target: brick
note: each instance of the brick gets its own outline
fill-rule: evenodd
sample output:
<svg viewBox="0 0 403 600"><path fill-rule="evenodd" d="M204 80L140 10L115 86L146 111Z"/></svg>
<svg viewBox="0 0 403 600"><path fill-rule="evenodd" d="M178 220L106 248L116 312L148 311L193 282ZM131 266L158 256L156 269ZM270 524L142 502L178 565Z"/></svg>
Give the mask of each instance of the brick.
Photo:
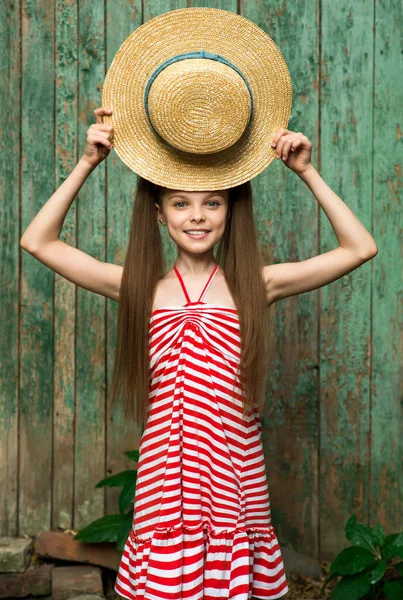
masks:
<svg viewBox="0 0 403 600"><path fill-rule="evenodd" d="M103 599L103 588L101 571L98 567L79 565L74 566L54 567L52 575L52 594L53 600L68 600L78 596L82 597L85 594L99 596Z"/></svg>
<svg viewBox="0 0 403 600"><path fill-rule="evenodd" d="M22 599L25 600L53 600L51 595L46 595L48 596L39 596L41 597L35 596L26 596ZM7 600L20 600L20 598L12 597L7 597ZM79 599L82 600L82 598Z"/></svg>
<svg viewBox="0 0 403 600"><path fill-rule="evenodd" d="M79 600L104 600L104 596L100 596L91 594L89 595L81 595L79 596ZM67 600L77 600L77 596L72 596ZM38 600L43 600L41 599L35 599Z"/></svg>
<svg viewBox="0 0 403 600"><path fill-rule="evenodd" d="M34 550L37 555L41 557L47 557L69 561L96 565L108 568L118 572L121 554L117 551L115 543L85 543L74 539L74 535L58 532L46 531L42 531L35 536L34 545Z"/></svg>
<svg viewBox="0 0 403 600"><path fill-rule="evenodd" d="M29 565L32 552L32 538L20 537L0 537L0 573L13 573L24 572Z"/></svg>
<svg viewBox="0 0 403 600"><path fill-rule="evenodd" d="M0 573L0 598L9 600L11 598L24 598L29 595L38 596L51 595L52 565L43 564L39 566L31 566L23 573Z"/></svg>

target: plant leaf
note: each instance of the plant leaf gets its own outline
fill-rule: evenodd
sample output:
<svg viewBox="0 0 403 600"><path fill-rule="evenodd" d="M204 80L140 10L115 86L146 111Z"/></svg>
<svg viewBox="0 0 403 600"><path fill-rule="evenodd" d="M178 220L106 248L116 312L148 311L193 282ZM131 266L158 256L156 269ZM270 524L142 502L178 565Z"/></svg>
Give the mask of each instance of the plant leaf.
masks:
<svg viewBox="0 0 403 600"><path fill-rule="evenodd" d="M383 527L382 527L380 523L377 523L375 527L373 529L373 535L376 539L376 542L379 547L382 548L385 542L386 538L385 531Z"/></svg>
<svg viewBox="0 0 403 600"><path fill-rule="evenodd" d="M403 578L399 578L398 580L392 581L386 581L384 585L384 590L387 600L401 600L403 596Z"/></svg>
<svg viewBox="0 0 403 600"><path fill-rule="evenodd" d="M355 514L352 514L352 515L348 520L345 526L345 534L348 540L351 540L351 537L355 529L357 521L357 518Z"/></svg>
<svg viewBox="0 0 403 600"><path fill-rule="evenodd" d="M403 575L403 562L401 562L393 565L396 570L398 571L399 575Z"/></svg>
<svg viewBox="0 0 403 600"><path fill-rule="evenodd" d="M394 534L391 534L387 536L386 537L384 545L386 546L390 545L396 541L400 534L398 533Z"/></svg>
<svg viewBox="0 0 403 600"><path fill-rule="evenodd" d="M120 530L118 534L117 543L117 550L121 553L123 553L124 548L130 532L132 528L133 520L133 509L130 512L123 515L123 517Z"/></svg>
<svg viewBox="0 0 403 600"><path fill-rule="evenodd" d="M337 583L332 592L331 596L332 600L359 600L369 592L371 587L368 578L368 572L362 572L356 575L345 576Z"/></svg>
<svg viewBox="0 0 403 600"><path fill-rule="evenodd" d="M376 553L377 537L373 532L371 528L364 524L356 524L355 527L351 527L349 530L349 535L347 536L351 543L355 546L361 547Z"/></svg>
<svg viewBox="0 0 403 600"><path fill-rule="evenodd" d="M398 534L394 534L387 537L384 545L381 551L383 557L386 561L393 557L396 556L403 558L403 532Z"/></svg>
<svg viewBox="0 0 403 600"><path fill-rule="evenodd" d="M399 546L403 546L403 533L397 533L399 534L395 535L393 540L391 540L393 544L394 545ZM388 536L389 538L393 536Z"/></svg>
<svg viewBox="0 0 403 600"><path fill-rule="evenodd" d="M73 539L88 543L111 542L116 542L117 540L121 525L124 515L107 515L92 522L77 533Z"/></svg>
<svg viewBox="0 0 403 600"><path fill-rule="evenodd" d="M131 505L133 505L134 501L136 485L137 477L137 472L136 475L132 480L128 481L122 490L119 497L119 507L120 513L124 513L125 510Z"/></svg>
<svg viewBox="0 0 403 600"><path fill-rule="evenodd" d="M384 550L383 559L388 560L396 556L396 557L403 558L403 546L396 546L392 544Z"/></svg>
<svg viewBox="0 0 403 600"><path fill-rule="evenodd" d="M133 478L137 477L137 470L126 470L108 477L104 479L97 483L95 487L98 488L106 486L111 487L121 487L126 486L128 482L133 480Z"/></svg>
<svg viewBox="0 0 403 600"><path fill-rule="evenodd" d="M376 561L377 564L372 569L369 574L369 580L370 584L374 585L375 584L384 576L387 566L387 561Z"/></svg>
<svg viewBox="0 0 403 600"><path fill-rule="evenodd" d="M331 580L335 578L340 576L340 573L336 572L333 572L327 577L322 586L321 591L323 593L326 586Z"/></svg>
<svg viewBox="0 0 403 600"><path fill-rule="evenodd" d="M134 449L136 450L126 451L123 453L130 459L136 462L140 461L139 460L139 451L138 449Z"/></svg>
<svg viewBox="0 0 403 600"><path fill-rule="evenodd" d="M342 575L353 575L359 573L374 563L375 558L373 554L364 548L354 546L343 549L331 564L330 567L330 572L336 571Z"/></svg>

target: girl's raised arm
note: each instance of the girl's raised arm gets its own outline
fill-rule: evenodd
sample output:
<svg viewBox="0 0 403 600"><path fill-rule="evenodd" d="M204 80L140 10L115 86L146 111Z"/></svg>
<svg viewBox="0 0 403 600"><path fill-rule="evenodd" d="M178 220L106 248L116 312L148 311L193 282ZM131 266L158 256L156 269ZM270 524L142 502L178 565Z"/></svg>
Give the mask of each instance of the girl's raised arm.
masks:
<svg viewBox="0 0 403 600"><path fill-rule="evenodd" d="M59 237L67 213L71 205L88 176L108 155L112 146L113 128L102 124L102 115L111 114L111 110L102 107L95 110L96 124L90 126L88 130L85 150L83 155L71 173L49 199L36 215L25 231L20 241L20 246L48 267L70 281L88 290L118 301L123 266L102 262L80 250L63 242Z"/></svg>
<svg viewBox="0 0 403 600"><path fill-rule="evenodd" d="M306 184L312 192L329 220L339 243L338 247L329 251L299 262L281 263L268 265L263 268L263 274L266 286L268 305L283 298L317 289L340 278L374 257L378 251L375 240L351 210L343 201L327 184L313 166L311 162L311 142L300 132L294 132L281 128L274 137L272 146L276 148L276 157L283 159L285 165L296 173Z"/></svg>

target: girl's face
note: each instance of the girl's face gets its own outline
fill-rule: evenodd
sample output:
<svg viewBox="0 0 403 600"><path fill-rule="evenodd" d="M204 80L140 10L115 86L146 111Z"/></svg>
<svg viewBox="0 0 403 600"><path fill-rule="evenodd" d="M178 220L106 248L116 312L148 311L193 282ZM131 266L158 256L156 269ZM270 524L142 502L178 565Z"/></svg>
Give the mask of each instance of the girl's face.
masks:
<svg viewBox="0 0 403 600"><path fill-rule="evenodd" d="M173 241L180 247L188 251L196 253L203 253L214 247L220 240L224 232L227 219L229 204L228 200L229 190L221 190L212 192L204 191L191 192L178 190L167 189L162 192L160 207L156 202L160 222L167 226ZM190 235L195 230L206 230L206 233Z"/></svg>

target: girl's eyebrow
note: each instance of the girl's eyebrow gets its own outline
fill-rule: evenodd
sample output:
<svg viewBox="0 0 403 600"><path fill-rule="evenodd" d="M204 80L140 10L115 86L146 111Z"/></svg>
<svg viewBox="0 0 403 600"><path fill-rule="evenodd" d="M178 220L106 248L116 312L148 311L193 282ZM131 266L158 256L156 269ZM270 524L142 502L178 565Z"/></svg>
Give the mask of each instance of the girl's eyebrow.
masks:
<svg viewBox="0 0 403 600"><path fill-rule="evenodd" d="M173 192L169 194L169 198L176 197L182 197L188 199L189 199L184 193L180 192ZM221 194L218 192L209 192L211 193L206 193L208 194L204 197L207 198L213 196L220 196L221 198Z"/></svg>

